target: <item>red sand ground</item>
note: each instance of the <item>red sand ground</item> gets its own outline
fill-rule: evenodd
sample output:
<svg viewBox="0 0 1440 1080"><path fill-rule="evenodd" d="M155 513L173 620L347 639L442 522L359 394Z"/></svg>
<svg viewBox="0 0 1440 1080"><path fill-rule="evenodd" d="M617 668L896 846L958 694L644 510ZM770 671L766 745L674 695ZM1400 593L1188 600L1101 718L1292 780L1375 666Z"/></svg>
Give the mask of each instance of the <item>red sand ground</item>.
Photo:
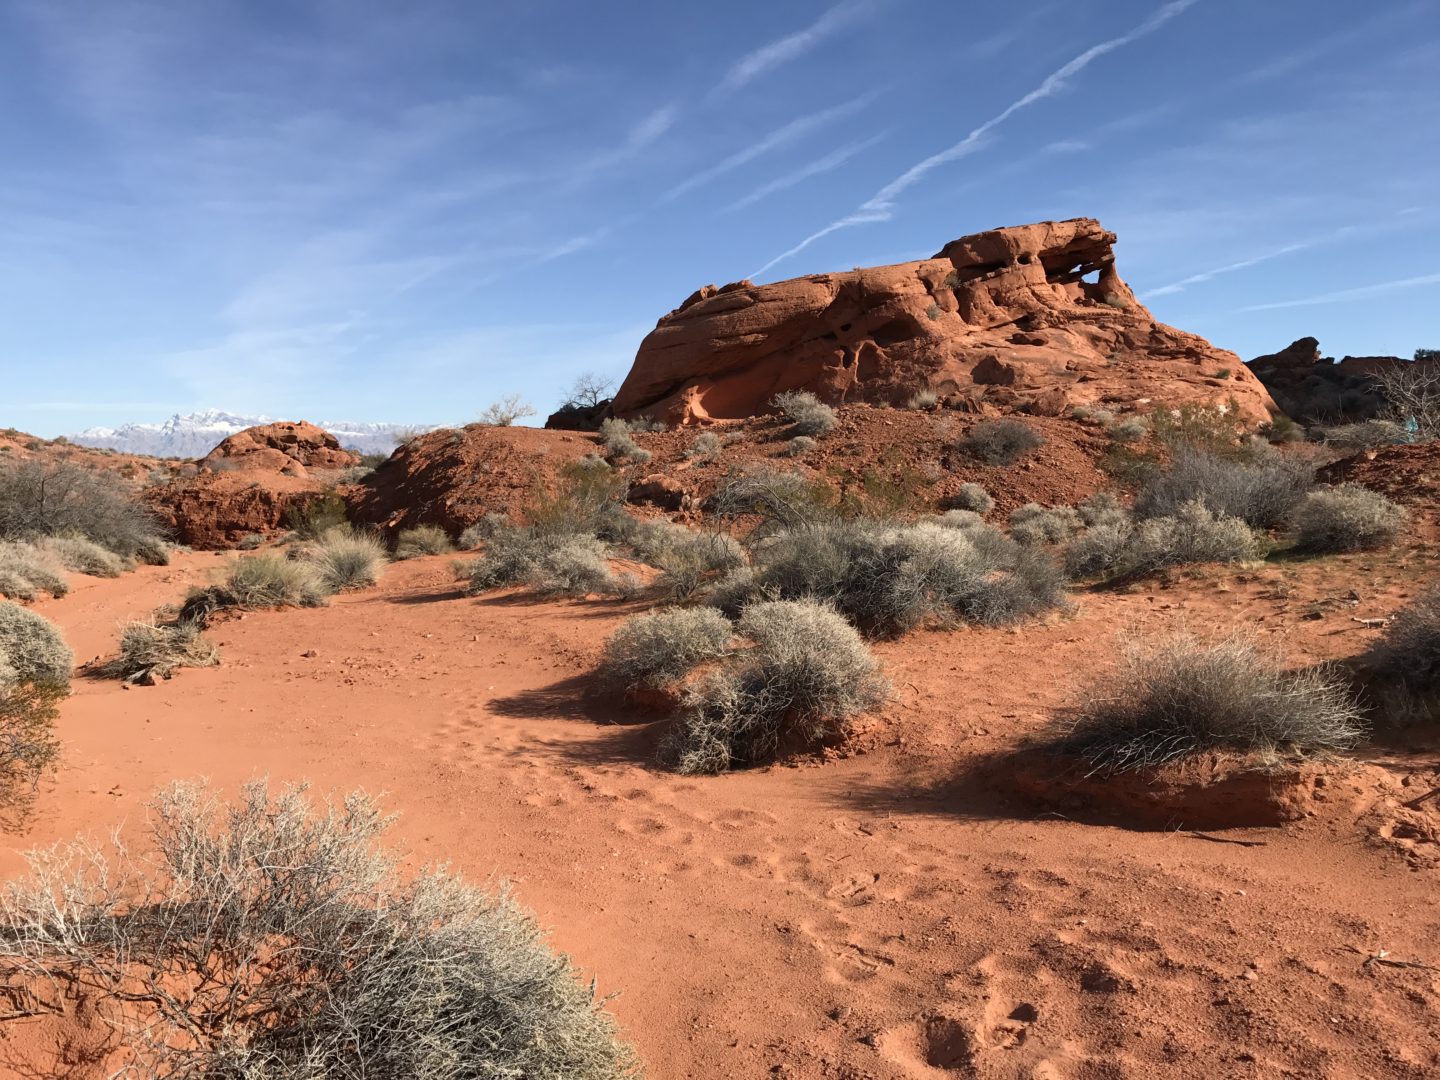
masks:
<svg viewBox="0 0 1440 1080"><path fill-rule="evenodd" d="M896 701L868 723L848 753L712 778L682 778L654 767L655 724L607 724L626 712L586 696L586 674L603 639L637 604L462 597L441 557L394 565L378 587L318 609L257 613L213 628L225 664L144 689L80 678L61 715L64 760L25 836L7 836L0 875L20 869L19 849L141 820L144 800L171 779L205 776L228 790L254 775L310 780L319 791L382 790L415 861L448 861L474 879L503 874L598 985L655 1078L1222 1077L1426 1077L1440 1074L1440 969L1366 964L1374 954L1440 966L1434 816L1401 830L1399 802L1436 784L1434 757L1382 755L1316 799L1314 816L1282 829L1225 832L1259 847L1072 821L1010 799L967 773L1034 733L1080 679L1110 659L1117 631L1252 624L1297 662L1355 654L1376 633L1351 619L1388 614L1438 572L1433 548L1204 574L1175 586L1079 596L1075 614L1012 630L923 633L876 647L897 687ZM71 596L38 607L62 625L81 661L109 651L119 621L176 598L224 558L198 553L110 581L76 578ZM11 1026L11 1076L27 1054L25 1028Z"/></svg>

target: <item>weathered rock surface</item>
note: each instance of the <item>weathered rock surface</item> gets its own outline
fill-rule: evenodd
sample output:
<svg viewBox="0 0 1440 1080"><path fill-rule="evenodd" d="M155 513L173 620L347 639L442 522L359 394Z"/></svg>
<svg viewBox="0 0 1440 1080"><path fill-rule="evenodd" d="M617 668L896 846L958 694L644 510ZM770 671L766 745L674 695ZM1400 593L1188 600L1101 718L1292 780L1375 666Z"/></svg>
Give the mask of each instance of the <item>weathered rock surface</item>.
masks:
<svg viewBox="0 0 1440 1080"><path fill-rule="evenodd" d="M198 463L198 474L147 490L146 500L168 525L178 541L199 548L230 548L250 534L263 535L281 528L289 510L313 499L333 487L341 471L358 463L359 455L341 448L333 434L307 422L278 422L250 428L227 437Z"/></svg>
<svg viewBox="0 0 1440 1080"><path fill-rule="evenodd" d="M1160 324L1136 299L1113 265L1115 236L1089 218L993 230L952 241L931 259L757 285L747 281L697 290L646 337L611 407L617 416L649 414L676 424L767 413L769 398L781 391L806 388L832 404L857 401L902 404L918 390L933 389L951 405L978 411L1018 411L1057 416L1074 405L1097 404L1118 411L1201 404L1227 406L1232 399L1248 421L1263 422L1274 407L1267 391L1234 354L1189 333Z"/></svg>
<svg viewBox="0 0 1440 1080"><path fill-rule="evenodd" d="M1263 355L1248 361L1247 366L1269 391L1280 410L1294 419L1308 423L1349 423L1374 418L1386 404L1377 377L1399 366L1434 361L1412 360L1394 356L1345 356L1338 361L1322 355L1318 339L1305 336L1276 353Z"/></svg>
<svg viewBox="0 0 1440 1080"><path fill-rule="evenodd" d="M283 472L289 475L304 476L307 469L342 470L358 464L360 455L342 448L334 436L320 427L303 421L271 423L246 429L224 439L199 462L202 471L217 472L235 468L268 472Z"/></svg>

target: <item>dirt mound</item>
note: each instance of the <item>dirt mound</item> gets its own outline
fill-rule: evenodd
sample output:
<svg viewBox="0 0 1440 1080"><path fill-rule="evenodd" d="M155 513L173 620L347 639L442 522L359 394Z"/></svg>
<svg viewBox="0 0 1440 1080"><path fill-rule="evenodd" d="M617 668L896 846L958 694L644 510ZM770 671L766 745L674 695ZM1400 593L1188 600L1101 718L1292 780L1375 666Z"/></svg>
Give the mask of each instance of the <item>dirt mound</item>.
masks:
<svg viewBox="0 0 1440 1080"><path fill-rule="evenodd" d="M1116 237L1091 218L993 230L955 240L929 260L800 278L759 286L747 281L697 290L646 337L611 407L617 416L653 415L672 423L761 415L776 392L806 388L828 402L903 403L920 390L933 390L954 406L1061 415L1077 403L1146 411L1158 406L1234 404L1249 421L1262 422L1274 408L1270 396L1233 353L1213 347L1203 338L1157 323L1116 272L1112 247Z"/></svg>
<svg viewBox="0 0 1440 1080"><path fill-rule="evenodd" d="M307 422L279 422L248 428L225 439L199 462L201 471L218 472L234 469L282 473L293 476L306 476L306 469L343 470L359 463L359 454L341 448L337 439L327 431Z"/></svg>
<svg viewBox="0 0 1440 1080"><path fill-rule="evenodd" d="M1319 473L1320 480L1331 483L1352 482L1381 492L1397 500L1431 509L1440 503L1440 441L1415 444L1388 446L1354 455L1325 467Z"/></svg>
<svg viewBox="0 0 1440 1080"><path fill-rule="evenodd" d="M1093 775L1086 762L1037 751L1008 756L1003 770L998 770L992 781L1032 802L1080 818L1097 818L1136 828L1222 828L1275 826L1313 814L1317 791L1323 798L1343 782L1350 766L1338 764L1294 763L1266 769L1247 759L1217 755L1187 761L1182 764L1103 776Z"/></svg>
<svg viewBox="0 0 1440 1080"><path fill-rule="evenodd" d="M350 492L353 519L361 523L392 530L434 523L454 535L490 512L516 513L536 484L549 484L558 465L597 450L593 437L524 427L504 427L474 424L460 429L440 429L409 440L367 478L364 485Z"/></svg>

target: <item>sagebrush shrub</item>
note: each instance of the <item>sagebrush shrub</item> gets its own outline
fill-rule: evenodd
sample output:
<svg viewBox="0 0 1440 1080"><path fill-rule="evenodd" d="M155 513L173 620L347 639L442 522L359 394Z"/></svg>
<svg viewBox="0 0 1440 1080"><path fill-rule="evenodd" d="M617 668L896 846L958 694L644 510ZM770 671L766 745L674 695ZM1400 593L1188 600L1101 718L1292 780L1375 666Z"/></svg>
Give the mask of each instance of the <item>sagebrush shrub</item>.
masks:
<svg viewBox="0 0 1440 1080"><path fill-rule="evenodd" d="M607 458L611 461L629 460L639 464L647 463L652 457L651 452L641 447L632 437L632 426L625 421L618 418L608 418L602 422L599 431L601 442L605 449Z"/></svg>
<svg viewBox="0 0 1440 1080"><path fill-rule="evenodd" d="M376 842L390 822L362 792L317 811L298 787L274 794L259 782L246 787L238 804L225 807L201 787L177 784L151 802L149 845L134 855L117 839L109 852L82 840L31 857L31 876L5 893L0 921L0 978L44 986L26 1002L42 1012L63 1013L71 1000L89 1000L116 1029L138 1075L289 1080L337 1077L565 1080L621 1080L639 1073L634 1054L616 1038L615 1025L566 959L547 948L542 931L506 890L487 892L436 869L406 870Z"/></svg>
<svg viewBox="0 0 1440 1080"><path fill-rule="evenodd" d="M985 525L983 516L976 511L964 509L952 509L944 512L934 517L933 522L938 525L945 527L966 530L979 528Z"/></svg>
<svg viewBox="0 0 1440 1080"><path fill-rule="evenodd" d="M1264 552L1260 539L1242 520L1213 513L1197 500L1180 506L1173 515L1136 521L1124 516L1089 528L1067 546L1065 560L1067 572L1074 577L1126 578L1153 573L1168 568L1194 564L1239 562L1257 558Z"/></svg>
<svg viewBox="0 0 1440 1080"><path fill-rule="evenodd" d="M313 568L323 588L330 592L336 592L367 587L376 583L386 562L386 550L384 544L373 534L350 529L336 529L327 532L303 550L302 556Z"/></svg>
<svg viewBox="0 0 1440 1080"><path fill-rule="evenodd" d="M931 620L943 625L961 621L995 624L1011 622L1062 603L1064 582L1053 562L1040 553L1028 551L988 526L962 530L929 523L906 526L846 521L795 528L778 534L756 549L750 586L755 595L782 600L816 599L831 604L865 633L879 638L900 635Z"/></svg>
<svg viewBox="0 0 1440 1080"><path fill-rule="evenodd" d="M1237 518L1254 528L1272 528L1282 523L1305 496L1314 483L1314 465L1270 451L1251 461L1188 449L1178 449L1168 470L1143 485L1133 509L1139 518L1172 517L1184 504L1198 501L1215 514Z"/></svg>
<svg viewBox="0 0 1440 1080"><path fill-rule="evenodd" d="M398 561L428 555L448 554L454 551L455 547L445 530L434 524L423 524L412 528L400 530L396 538L394 556Z"/></svg>
<svg viewBox="0 0 1440 1080"><path fill-rule="evenodd" d="M976 424L959 443L961 449L987 464L1007 466L1015 464L1028 453L1045 444L1045 438L1023 422L1011 419L983 420Z"/></svg>
<svg viewBox="0 0 1440 1080"><path fill-rule="evenodd" d="M1282 752L1325 752L1352 749L1364 735L1364 725L1345 681L1337 672L1323 667L1287 672L1279 661L1238 636L1211 643L1182 634L1149 647L1127 646L1116 671L1081 689L1081 703L1067 722L1061 749L1087 759L1097 772L1112 772L1162 765L1206 750L1223 749L1266 755Z"/></svg>
<svg viewBox="0 0 1440 1080"><path fill-rule="evenodd" d="M73 666L73 655L58 627L38 614L13 603L0 600L0 665L7 669L13 681L63 687L69 683Z"/></svg>
<svg viewBox="0 0 1440 1080"><path fill-rule="evenodd" d="M692 598L708 584L727 573L745 565L746 561L743 548L735 538L724 532L680 529L681 535L672 537L664 547L656 550L648 560L663 571L654 583L657 591L675 601L683 601Z"/></svg>
<svg viewBox="0 0 1440 1080"><path fill-rule="evenodd" d="M212 666L219 663L219 653L214 644L204 637L199 626L194 623L182 621L171 624L160 624L144 621L133 621L123 626L117 657L93 669L99 674L132 682L153 682L155 678L169 679L179 668Z"/></svg>
<svg viewBox="0 0 1440 1080"><path fill-rule="evenodd" d="M1356 484L1343 484L1311 491L1294 509L1289 520L1297 548L1315 553L1346 552L1379 548L1391 545L1408 518L1404 509L1380 493Z"/></svg>
<svg viewBox="0 0 1440 1080"><path fill-rule="evenodd" d="M139 500L131 488L112 473L90 470L71 464L32 461L0 462L0 540L32 540L49 536L79 536L91 541L124 558L150 558L147 554L163 549L163 535L159 522Z"/></svg>
<svg viewBox="0 0 1440 1080"><path fill-rule="evenodd" d="M671 608L635 616L628 620L607 641L599 669L603 680L628 691L640 688L663 689L678 681L699 664L725 655L735 631L729 620L712 608Z"/></svg>
<svg viewBox="0 0 1440 1080"><path fill-rule="evenodd" d="M1345 449L1366 450L1410 442L1410 435L1402 425L1390 420L1369 420L1352 424L1326 426L1318 429L1321 439L1328 444Z"/></svg>
<svg viewBox="0 0 1440 1080"><path fill-rule="evenodd" d="M1117 442L1125 443L1134 442L1144 438L1149 433L1149 426L1141 417L1131 417L1112 425L1108 429L1108 435Z"/></svg>
<svg viewBox="0 0 1440 1080"><path fill-rule="evenodd" d="M817 444L813 437L804 435L797 435L787 439L784 452L786 456L793 457L802 456L812 450Z"/></svg>
<svg viewBox="0 0 1440 1080"><path fill-rule="evenodd" d="M1433 585L1421 593L1409 604L1396 613L1382 635L1365 654L1361 663L1382 686L1432 700L1440 695L1440 586Z"/></svg>
<svg viewBox="0 0 1440 1080"><path fill-rule="evenodd" d="M1079 513L1073 507L1045 507L1035 503L1027 503L1011 513L1008 520L1011 536L1019 542L1029 544L1060 543L1083 527L1083 522Z"/></svg>
<svg viewBox="0 0 1440 1080"><path fill-rule="evenodd" d="M93 541L77 536L47 536L34 542L41 551L51 556L66 569L89 576L113 578L125 572L131 566L125 558Z"/></svg>
<svg viewBox="0 0 1440 1080"><path fill-rule="evenodd" d="M717 458L724 446L724 441L719 434L712 432L704 432L697 436L690 446L684 452L684 458L702 461L710 461Z"/></svg>
<svg viewBox="0 0 1440 1080"><path fill-rule="evenodd" d="M807 747L841 732L849 718L881 704L889 690L865 644L844 618L824 604L811 601L756 602L745 609L737 631L754 642L753 648L739 655L737 666L713 673L687 690L682 710L661 751L666 760L682 773L717 773L737 765L766 761L789 742Z"/></svg>
<svg viewBox="0 0 1440 1080"><path fill-rule="evenodd" d="M726 482L714 495L713 504L715 512L722 517L754 516L761 519L750 537L757 540L779 529L788 529L834 519L836 513L824 485L796 472L767 470L736 477Z"/></svg>
<svg viewBox="0 0 1440 1080"><path fill-rule="evenodd" d="M62 565L52 556L33 544L25 543L0 542L0 597L27 601L35 599L41 592L47 592L53 597L63 597L68 591L69 585Z"/></svg>
<svg viewBox="0 0 1440 1080"><path fill-rule="evenodd" d="M774 396L770 402L791 424L790 431L797 436L816 437L827 433L834 428L838 420L834 409L823 403L810 391L787 391Z"/></svg>
<svg viewBox="0 0 1440 1080"><path fill-rule="evenodd" d="M982 485L972 482L963 483L948 501L948 507L952 509L971 511L981 515L988 514L994 507L994 500Z"/></svg>
<svg viewBox="0 0 1440 1080"><path fill-rule="evenodd" d="M540 533L531 527L512 525L496 533L487 541L482 555L470 564L468 592L475 594L499 587L524 584L544 594L582 596L593 593L619 595L630 591L630 584L613 573L609 566L609 546L592 535Z"/></svg>
<svg viewBox="0 0 1440 1080"><path fill-rule="evenodd" d="M1104 524L1117 524L1128 519L1129 511L1112 492L1101 491L1080 502L1076 508L1081 520L1086 527L1092 527Z"/></svg>
<svg viewBox="0 0 1440 1080"><path fill-rule="evenodd" d="M502 529L512 524L507 514L491 511L463 530L459 537L457 546L462 550L472 550L481 546L483 542Z"/></svg>

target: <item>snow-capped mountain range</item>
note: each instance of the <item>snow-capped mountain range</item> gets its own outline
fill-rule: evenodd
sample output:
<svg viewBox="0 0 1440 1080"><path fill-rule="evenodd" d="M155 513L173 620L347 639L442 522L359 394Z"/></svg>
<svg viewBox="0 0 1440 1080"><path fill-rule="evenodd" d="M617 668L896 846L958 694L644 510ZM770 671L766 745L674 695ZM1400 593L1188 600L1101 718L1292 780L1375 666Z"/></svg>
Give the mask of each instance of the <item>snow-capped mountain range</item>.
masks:
<svg viewBox="0 0 1440 1080"><path fill-rule="evenodd" d="M197 458L206 454L225 438L249 427L274 422L274 418L259 416L242 416L214 409L185 415L176 414L162 423L129 423L116 428L92 427L68 437L71 442L90 447L114 449L122 452L161 457ZM389 453L394 449L397 434L429 429L389 423L335 421L316 421L317 425L332 433L343 447L362 453Z"/></svg>

